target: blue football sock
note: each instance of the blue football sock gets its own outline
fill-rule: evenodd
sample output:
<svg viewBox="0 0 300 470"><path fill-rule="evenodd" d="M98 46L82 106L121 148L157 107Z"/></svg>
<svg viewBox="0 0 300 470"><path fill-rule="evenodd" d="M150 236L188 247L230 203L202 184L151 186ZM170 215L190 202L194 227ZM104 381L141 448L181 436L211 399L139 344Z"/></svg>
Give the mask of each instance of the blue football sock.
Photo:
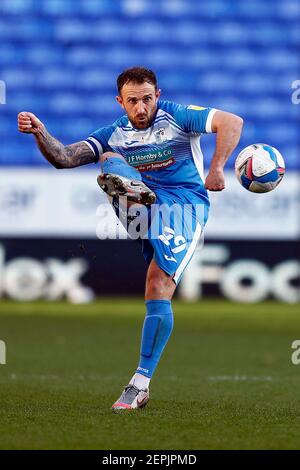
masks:
<svg viewBox="0 0 300 470"><path fill-rule="evenodd" d="M126 162L124 158L120 156L121 157L108 157L101 165L103 173L110 173L125 177L129 179L142 180L140 172Z"/></svg>
<svg viewBox="0 0 300 470"><path fill-rule="evenodd" d="M146 302L147 310L142 333L141 352L139 365L136 372L145 376L151 378L154 372L173 329L173 315L171 301L167 300L150 300Z"/></svg>

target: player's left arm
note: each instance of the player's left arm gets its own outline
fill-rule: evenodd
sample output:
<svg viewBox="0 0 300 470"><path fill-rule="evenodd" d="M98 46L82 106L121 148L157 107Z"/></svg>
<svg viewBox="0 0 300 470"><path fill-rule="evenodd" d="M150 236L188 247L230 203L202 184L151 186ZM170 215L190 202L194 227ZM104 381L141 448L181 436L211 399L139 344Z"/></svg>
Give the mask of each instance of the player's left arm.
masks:
<svg viewBox="0 0 300 470"><path fill-rule="evenodd" d="M212 119L211 128L212 132L216 133L216 144L215 151L213 156L208 174L205 181L205 188L211 191L222 191L225 187L224 168L225 164L233 151L235 149L239 142L243 126L243 119L240 117L231 113L217 110Z"/></svg>

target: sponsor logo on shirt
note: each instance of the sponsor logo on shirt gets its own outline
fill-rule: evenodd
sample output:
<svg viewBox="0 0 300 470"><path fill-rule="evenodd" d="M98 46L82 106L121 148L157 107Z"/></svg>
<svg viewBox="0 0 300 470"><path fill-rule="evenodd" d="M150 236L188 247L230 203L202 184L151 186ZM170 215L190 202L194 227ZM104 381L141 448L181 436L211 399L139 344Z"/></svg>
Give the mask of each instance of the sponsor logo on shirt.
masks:
<svg viewBox="0 0 300 470"><path fill-rule="evenodd" d="M125 141L125 145L129 145L128 146L138 143L139 143L139 140L134 140L130 141Z"/></svg>
<svg viewBox="0 0 300 470"><path fill-rule="evenodd" d="M155 150L140 152L136 154L130 155L126 157L128 163L136 168L140 171L147 171L165 168L175 163L174 157L173 157L171 148L166 148L162 150Z"/></svg>

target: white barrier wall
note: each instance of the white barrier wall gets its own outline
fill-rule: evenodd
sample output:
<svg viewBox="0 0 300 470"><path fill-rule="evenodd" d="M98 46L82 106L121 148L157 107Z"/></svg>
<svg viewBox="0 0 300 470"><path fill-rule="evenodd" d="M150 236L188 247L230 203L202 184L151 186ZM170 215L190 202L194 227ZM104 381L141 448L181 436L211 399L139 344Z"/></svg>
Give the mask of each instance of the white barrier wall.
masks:
<svg viewBox="0 0 300 470"><path fill-rule="evenodd" d="M15 236L75 237L96 238L96 231L101 235L103 221L97 215L97 206L106 201L106 197L96 183L97 170L80 169L65 170L45 169L2 168L0 172L0 236ZM226 174L226 190L219 193L211 193L212 209L205 233L206 239L245 239L294 240L299 238L299 216L300 210L299 175L295 172L288 172L279 186L273 192L266 194L254 194L247 191L239 185L232 171ZM110 208L108 216L113 232L115 228L115 214Z"/></svg>

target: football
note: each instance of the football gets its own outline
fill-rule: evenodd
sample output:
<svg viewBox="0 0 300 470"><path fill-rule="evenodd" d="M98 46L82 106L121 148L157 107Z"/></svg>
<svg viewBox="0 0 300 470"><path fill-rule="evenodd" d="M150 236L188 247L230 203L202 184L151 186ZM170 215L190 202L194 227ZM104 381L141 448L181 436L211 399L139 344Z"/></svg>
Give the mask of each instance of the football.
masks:
<svg viewBox="0 0 300 470"><path fill-rule="evenodd" d="M238 180L244 188L252 192L259 193L263 193L271 191L276 188L282 179L285 171L285 163L283 157L277 149L267 144L258 143L250 145L241 151L235 161L235 172Z"/></svg>

